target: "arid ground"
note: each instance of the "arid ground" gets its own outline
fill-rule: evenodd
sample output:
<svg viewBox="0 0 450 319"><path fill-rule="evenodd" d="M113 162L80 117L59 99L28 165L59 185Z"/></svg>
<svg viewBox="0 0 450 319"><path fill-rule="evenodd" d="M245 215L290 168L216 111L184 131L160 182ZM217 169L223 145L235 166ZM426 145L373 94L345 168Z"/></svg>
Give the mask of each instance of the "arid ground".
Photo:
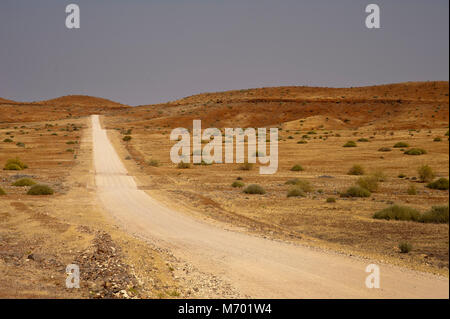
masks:
<svg viewBox="0 0 450 319"><path fill-rule="evenodd" d="M47 101L28 103L0 100L0 165L4 165L8 159L17 157L29 166L21 171L0 170L0 186L7 194L0 197L0 297L214 297L241 296L239 292L208 273L172 256L171 252L123 230L103 209L97 198L93 171L90 115L99 114L110 139L130 174L139 181L140 189L167 206L211 224L224 225L236 231L312 247L448 277L448 222L443 224L373 219L373 213L395 204L425 212L436 206L448 205L448 190L431 189L419 179L418 168L427 164L433 171L436 179L449 177L448 117L449 111L448 82L424 82L341 89L297 87L266 88L202 94L163 104L132 107L102 99L80 96L69 96ZM280 129L278 173L271 175L259 175L258 164L245 171L240 164L192 165L183 169L170 161L169 152L175 142L169 139L171 129L178 127L192 128L193 119L202 119L202 128L251 127L276 127ZM340 197L362 176L347 174L353 165L361 165L365 176L380 175L377 188L366 198ZM75 262L90 270L82 278L82 290L65 289L65 265ZM25 175L40 183L50 185L56 193L48 196L25 195L29 187L12 186L13 182ZM291 188L286 182L295 178L308 182L312 188L297 198L286 196ZM251 184L257 184L265 188L266 194L245 194L242 189ZM408 155L404 152L413 148L425 149L426 155ZM408 253L400 253L399 243L408 243L412 247ZM238 177L245 187L231 187ZM342 147L349 141L356 141L356 147ZM409 146L393 147L397 142L404 142ZM299 171L290 170L296 164L303 168Z"/></svg>

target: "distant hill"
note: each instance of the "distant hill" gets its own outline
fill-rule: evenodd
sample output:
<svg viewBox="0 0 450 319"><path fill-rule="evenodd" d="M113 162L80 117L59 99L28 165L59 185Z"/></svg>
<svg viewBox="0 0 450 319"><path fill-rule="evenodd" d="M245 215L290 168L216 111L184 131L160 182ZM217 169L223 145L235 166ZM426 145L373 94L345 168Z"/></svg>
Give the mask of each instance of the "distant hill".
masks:
<svg viewBox="0 0 450 319"><path fill-rule="evenodd" d="M53 99L34 102L37 104L43 104L55 106L75 106L96 107L127 107L127 105L121 104L107 99L96 97L81 95L68 95Z"/></svg>
<svg viewBox="0 0 450 319"><path fill-rule="evenodd" d="M0 98L0 104L7 103L17 103L15 101L6 99Z"/></svg>

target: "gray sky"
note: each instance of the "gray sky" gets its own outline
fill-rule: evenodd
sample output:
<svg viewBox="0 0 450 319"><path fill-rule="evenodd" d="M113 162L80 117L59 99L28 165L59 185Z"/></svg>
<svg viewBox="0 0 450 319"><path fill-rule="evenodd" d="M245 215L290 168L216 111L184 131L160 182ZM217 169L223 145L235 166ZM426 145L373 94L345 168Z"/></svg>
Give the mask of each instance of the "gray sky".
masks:
<svg viewBox="0 0 450 319"><path fill-rule="evenodd" d="M69 94L83 94L103 97L131 105L158 103L198 93L268 86L301 85L345 87L406 81L449 80L449 0L340 0L316 0L312 1L288 0L71 0L42 0L38 1L0 0L0 97L21 101L31 101L52 98ZM365 29L365 5L376 2L381 8L381 30ZM70 3L79 4L81 13L81 29L70 30L65 27L65 6Z"/></svg>

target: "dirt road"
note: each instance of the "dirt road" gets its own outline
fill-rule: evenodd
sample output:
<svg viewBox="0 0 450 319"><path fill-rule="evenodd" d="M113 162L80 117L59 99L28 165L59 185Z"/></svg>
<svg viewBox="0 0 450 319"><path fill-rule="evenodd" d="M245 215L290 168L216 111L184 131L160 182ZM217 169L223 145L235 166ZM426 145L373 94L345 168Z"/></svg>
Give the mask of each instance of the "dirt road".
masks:
<svg viewBox="0 0 450 319"><path fill-rule="evenodd" d="M165 207L138 188L134 178L128 175L127 171L100 125L98 116L94 115L92 120L95 174L98 196L106 209L122 227L133 233L146 238L163 248L167 248L177 257L191 263L201 270L211 273L235 287L243 294L253 298L449 298L449 279L380 264L380 288L368 289L365 283L367 275L366 268L372 262L327 252L320 251L306 247L274 241L236 232L228 231Z"/></svg>

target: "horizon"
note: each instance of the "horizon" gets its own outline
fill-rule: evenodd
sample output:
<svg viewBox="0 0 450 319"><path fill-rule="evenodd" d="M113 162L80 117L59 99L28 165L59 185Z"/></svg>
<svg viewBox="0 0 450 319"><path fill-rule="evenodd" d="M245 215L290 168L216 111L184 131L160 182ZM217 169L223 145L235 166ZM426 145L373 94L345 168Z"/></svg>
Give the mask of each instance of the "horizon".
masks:
<svg viewBox="0 0 450 319"><path fill-rule="evenodd" d="M272 1L238 0L206 2L202 0L145 1L135 0L124 3L117 1L93 1L79 0L81 29L67 29L64 24L66 3L55 0L45 0L38 3L21 0L5 0L0 3L0 38L2 45L0 53L0 97L16 101L40 101L68 95L100 96L127 105L157 104L207 92L219 92L252 88L292 86L343 88L379 85L393 83L449 80L448 1L437 0L430 3L420 0L391 2L386 0L376 1L381 9L381 29L367 29L364 25L366 2L346 0L338 3L321 0L310 3L291 0Z"/></svg>
<svg viewBox="0 0 450 319"><path fill-rule="evenodd" d="M222 93L234 91L247 90L252 90L274 88L292 87L303 88L331 89L342 89L363 88L367 88L380 86L397 85L412 83L433 83L443 82L449 84L450 81L438 81L430 80L428 81L410 81L390 83L385 83L370 85L358 86L338 87L316 86L289 85L277 86L258 87L250 88L235 89L220 91L215 91L195 93L191 95L185 96L170 100L165 101L158 103L154 103L140 104L136 105L119 102L108 97L102 96L97 96L81 94L72 94L56 96L52 98L41 100L20 101L8 99L0 96L0 100L2 98L17 103L23 103L28 104L44 102L66 97L86 97L103 99L108 100L112 102L122 104L125 106L135 107L155 105L164 104L170 103L181 99L204 94L209 94Z"/></svg>

